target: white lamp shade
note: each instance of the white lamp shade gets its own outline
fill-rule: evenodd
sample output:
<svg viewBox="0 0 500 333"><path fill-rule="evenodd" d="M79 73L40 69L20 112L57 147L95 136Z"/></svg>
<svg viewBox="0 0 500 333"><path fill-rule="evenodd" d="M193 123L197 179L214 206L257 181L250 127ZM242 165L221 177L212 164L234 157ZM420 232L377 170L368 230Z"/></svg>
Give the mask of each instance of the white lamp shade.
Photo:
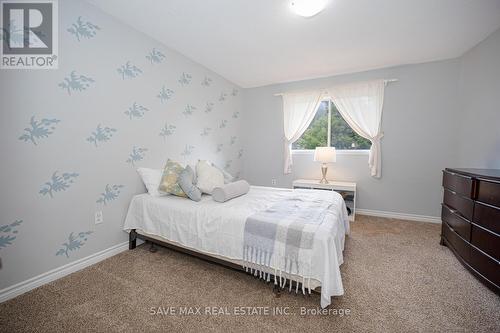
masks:
<svg viewBox="0 0 500 333"><path fill-rule="evenodd" d="M331 163L336 162L336 151L334 147L316 147L314 157L314 161L318 162L327 163Z"/></svg>

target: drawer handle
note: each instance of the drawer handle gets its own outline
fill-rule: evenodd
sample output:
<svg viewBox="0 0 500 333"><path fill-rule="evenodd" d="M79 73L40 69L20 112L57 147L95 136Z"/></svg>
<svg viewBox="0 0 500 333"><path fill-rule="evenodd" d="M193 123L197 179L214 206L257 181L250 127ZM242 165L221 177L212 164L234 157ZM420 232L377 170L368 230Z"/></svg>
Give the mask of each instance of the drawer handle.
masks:
<svg viewBox="0 0 500 333"><path fill-rule="evenodd" d="M442 203L442 206L446 208L449 212L454 214L455 212L456 214L457 210L452 208L453 207L451 207L444 203Z"/></svg>
<svg viewBox="0 0 500 333"><path fill-rule="evenodd" d="M462 215L457 209L454 209L447 205L443 203L443 205L449 212L450 213L455 216L459 218L468 222L470 221L465 217L463 216Z"/></svg>
<svg viewBox="0 0 500 333"><path fill-rule="evenodd" d="M454 232L456 231L447 223L448 222L443 221L446 225L448 229Z"/></svg>
<svg viewBox="0 0 500 333"><path fill-rule="evenodd" d="M457 192L447 189L445 189L454 195L457 195Z"/></svg>

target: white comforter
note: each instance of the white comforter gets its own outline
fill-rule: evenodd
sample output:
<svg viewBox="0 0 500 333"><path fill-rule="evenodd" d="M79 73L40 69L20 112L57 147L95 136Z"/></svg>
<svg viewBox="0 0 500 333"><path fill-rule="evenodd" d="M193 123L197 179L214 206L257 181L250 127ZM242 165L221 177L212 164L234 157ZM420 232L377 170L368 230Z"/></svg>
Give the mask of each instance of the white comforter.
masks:
<svg viewBox="0 0 500 333"><path fill-rule="evenodd" d="M136 195L132 199L124 225L124 230L138 229L146 233L164 238L200 252L239 261L243 259L243 242L245 222L247 217L257 212L268 208L277 202L291 195L293 191L312 191L298 189L294 190L252 186L249 192L245 195L223 203L216 202L209 196L204 196L200 202L195 202L188 199L173 196L153 197L147 194ZM332 203L325 220L317 230L313 247L313 256L311 277L298 274L302 277L314 279L321 283L321 307L327 307L331 302L331 296L336 296L344 293L339 267L343 262L342 252L344 248L345 235L349 233L349 223L344 201L338 193L331 191L320 191L322 197Z"/></svg>

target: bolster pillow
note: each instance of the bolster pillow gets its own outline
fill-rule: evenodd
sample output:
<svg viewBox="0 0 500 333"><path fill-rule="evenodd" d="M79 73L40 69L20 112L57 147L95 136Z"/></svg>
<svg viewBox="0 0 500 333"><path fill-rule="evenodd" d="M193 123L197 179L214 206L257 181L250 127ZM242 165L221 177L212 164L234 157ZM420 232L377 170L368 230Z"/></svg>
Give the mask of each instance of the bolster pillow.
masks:
<svg viewBox="0 0 500 333"><path fill-rule="evenodd" d="M245 194L249 191L250 187L249 183L244 180L240 180L235 182L229 183L221 187L215 187L212 192L212 196L215 201L220 202L224 202L237 197Z"/></svg>

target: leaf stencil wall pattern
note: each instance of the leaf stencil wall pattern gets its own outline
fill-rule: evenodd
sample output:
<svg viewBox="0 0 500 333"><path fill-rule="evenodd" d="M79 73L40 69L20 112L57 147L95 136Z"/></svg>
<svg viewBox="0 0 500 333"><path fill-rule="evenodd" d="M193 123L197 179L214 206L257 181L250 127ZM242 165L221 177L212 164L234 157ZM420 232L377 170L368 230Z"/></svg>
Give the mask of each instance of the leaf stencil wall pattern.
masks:
<svg viewBox="0 0 500 333"><path fill-rule="evenodd" d="M57 85L67 91L70 96L72 91L77 92L81 92L89 88L91 84L95 82L92 78L84 75L79 75L73 70L68 77L64 78L62 82Z"/></svg>
<svg viewBox="0 0 500 333"><path fill-rule="evenodd" d="M186 117L192 115L193 113L196 109L197 108L193 106L189 104L187 105L186 106L183 112L183 113Z"/></svg>
<svg viewBox="0 0 500 333"><path fill-rule="evenodd" d="M220 102L224 102L226 100L227 96L227 94L223 92L220 94L219 101Z"/></svg>
<svg viewBox="0 0 500 333"><path fill-rule="evenodd" d="M174 91L170 89L167 89L164 84L158 95L157 94L157 98L159 98L161 103L163 103L171 98L174 93Z"/></svg>
<svg viewBox="0 0 500 333"><path fill-rule="evenodd" d="M86 140L91 143L92 143L97 147L98 147L98 143L102 142L106 142L110 140L112 138L113 134L117 132L117 130L113 128L107 127L101 128L103 127L99 124L98 124L96 129Z"/></svg>
<svg viewBox="0 0 500 333"><path fill-rule="evenodd" d="M161 130L159 136L162 136L166 141L166 137L171 135L174 134L176 127L176 126L165 123L164 127Z"/></svg>
<svg viewBox="0 0 500 333"><path fill-rule="evenodd" d="M4 35L7 35L10 31L10 41L11 41L15 44L21 44L24 40L24 32L23 27L16 26L15 22L14 20L10 20L9 24L7 24L7 28L4 30L2 27L0 30L0 40L4 40Z"/></svg>
<svg viewBox="0 0 500 333"><path fill-rule="evenodd" d="M0 250L10 245L12 245L13 241L16 239L18 232L17 228L21 225L23 221L21 220L17 220L12 223L0 226Z"/></svg>
<svg viewBox="0 0 500 333"><path fill-rule="evenodd" d="M206 76L205 76L204 80L201 83L201 85L205 87L209 87L211 84L213 80L210 78Z"/></svg>
<svg viewBox="0 0 500 333"><path fill-rule="evenodd" d="M214 105L215 104L211 102L207 102L206 105L205 109L205 113L209 113L212 112Z"/></svg>
<svg viewBox="0 0 500 333"><path fill-rule="evenodd" d="M144 158L145 152L147 152L147 149L145 148L136 147L134 146L132 150L132 152L129 156L129 157L126 161L126 162L132 164L135 168L135 162L142 161Z"/></svg>
<svg viewBox="0 0 500 333"><path fill-rule="evenodd" d="M45 118L39 121L35 120L35 116L30 117L30 127L24 129L25 133L18 138L21 141L34 143L32 144L37 145L37 140L45 138L52 134L55 129L55 124L59 123L61 120L53 119L47 119Z"/></svg>
<svg viewBox="0 0 500 333"><path fill-rule="evenodd" d="M107 205L108 202L113 201L117 199L124 185L111 185L107 184L103 193L101 193L99 199L95 202L102 204Z"/></svg>
<svg viewBox="0 0 500 333"><path fill-rule="evenodd" d="M142 70L136 66L131 64L129 60L126 63L117 69L117 72L121 75L123 80L127 78L131 79L136 77L141 74L142 74Z"/></svg>
<svg viewBox="0 0 500 333"><path fill-rule="evenodd" d="M100 29L98 26L89 21L84 22L81 16L80 16L75 23L72 24L70 28L67 29L68 32L76 37L79 42L80 42L82 37L88 39L94 37Z"/></svg>
<svg viewBox="0 0 500 333"><path fill-rule="evenodd" d="M155 40L122 23L84 1L59 1L59 69L55 71L10 71L7 76L0 73L0 85L4 94L13 92L5 102L13 116L5 117L3 146L6 153L1 165L5 175L2 186L10 193L2 198L0 209L4 218L9 218L0 229L1 256L6 264L23 260L23 265L5 265L0 272L0 289L8 288L60 266L127 241L127 234L121 229L132 196L142 192L142 181L134 169L138 166L161 169L168 158L190 165L199 159L206 159L224 168L231 161L228 172L234 176L243 164L239 157L241 121L232 116L240 110L242 91L237 86ZM89 222L93 222L96 207L106 209L106 224L89 228ZM11 26L11 37L23 42L24 28ZM32 256L33 244L47 244L37 249L37 256ZM229 144L232 136L238 136L234 144ZM21 213L23 222L14 222ZM25 179L23 186L19 186L19 179ZM234 89L241 92L233 97Z"/></svg>
<svg viewBox="0 0 500 333"><path fill-rule="evenodd" d="M88 231L84 232L80 232L76 235L72 232L69 234L67 242L65 242L61 245L62 247L56 252L55 256L60 256L65 255L67 259L68 258L71 251L74 251L79 249L87 242L88 238L89 235L92 234L92 231Z"/></svg>
<svg viewBox="0 0 500 333"><path fill-rule="evenodd" d="M131 120L134 118L142 118L147 110L148 112L149 110L149 109L145 107L134 102L132 106L128 108L128 110L124 112L130 119Z"/></svg>
<svg viewBox="0 0 500 333"><path fill-rule="evenodd" d="M192 154L193 151L195 147L191 145L186 145L182 153L181 152L181 156L186 157Z"/></svg>
<svg viewBox="0 0 500 333"><path fill-rule="evenodd" d="M211 128L209 127L205 127L200 135L201 136L208 136L210 134Z"/></svg>
<svg viewBox="0 0 500 333"><path fill-rule="evenodd" d="M152 64L158 64L162 62L166 57L163 53L154 48L152 50L146 57L150 62Z"/></svg>
<svg viewBox="0 0 500 333"><path fill-rule="evenodd" d="M49 195L52 199L55 192L65 191L73 184L75 180L79 175L78 173L63 173L62 175L58 175L58 171L55 171L52 175L51 179L47 183L43 184L39 192L43 196Z"/></svg>
<svg viewBox="0 0 500 333"><path fill-rule="evenodd" d="M190 84L192 77L191 75L183 72L183 73L178 81L182 86L186 86L186 85Z"/></svg>

